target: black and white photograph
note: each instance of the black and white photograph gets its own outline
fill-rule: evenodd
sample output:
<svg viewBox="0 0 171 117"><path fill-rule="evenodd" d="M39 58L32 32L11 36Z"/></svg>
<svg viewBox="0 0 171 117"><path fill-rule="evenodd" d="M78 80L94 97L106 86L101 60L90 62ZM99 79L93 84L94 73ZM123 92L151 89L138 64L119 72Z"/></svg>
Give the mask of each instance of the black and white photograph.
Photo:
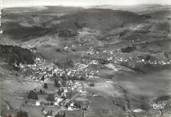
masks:
<svg viewBox="0 0 171 117"><path fill-rule="evenodd" d="M171 0L0 0L0 117L171 117Z"/></svg>

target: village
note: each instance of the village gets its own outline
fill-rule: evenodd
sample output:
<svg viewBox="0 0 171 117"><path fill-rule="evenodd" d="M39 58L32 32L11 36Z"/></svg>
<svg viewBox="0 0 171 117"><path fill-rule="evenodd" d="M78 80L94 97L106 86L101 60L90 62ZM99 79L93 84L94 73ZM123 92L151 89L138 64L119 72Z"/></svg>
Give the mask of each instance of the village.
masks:
<svg viewBox="0 0 171 117"><path fill-rule="evenodd" d="M87 50L87 55L92 56L92 58L97 58L95 59L90 59L86 61L83 61L83 63L75 63L74 66L75 67L63 69L58 67L58 66L53 63L50 63L46 61L42 58L37 57L34 64L32 65L25 65L21 64L18 66L23 74L25 74L29 79L27 80L32 80L41 83L41 87L28 91L23 106L27 106L40 107L41 109L42 115L46 117L65 117L65 111L79 111L79 110L83 111L88 109L90 101L86 98L94 95L89 92L85 91L86 87L92 87L95 85L92 81L99 78L99 70L95 70L89 69L90 66L95 65L99 65L101 64L115 71L117 71L120 69L118 67L113 65L113 64L130 61L136 60L137 63L149 64L156 65L160 64L161 65L166 65L171 63L171 59L170 61L166 61L154 60L149 57L151 56L135 58L126 57L129 59L125 59L114 56L113 51L105 50L101 53L106 55L106 59L97 59L99 55L100 52L96 51L92 48L88 51ZM161 108L156 106L153 108Z"/></svg>
<svg viewBox="0 0 171 117"><path fill-rule="evenodd" d="M88 109L88 106L89 102L86 98L88 97L86 96L91 96L94 94L89 94L84 88L88 86L93 86L93 84L88 82L82 82L86 80L84 79L97 78L93 76L96 73L92 72L88 72L87 65L81 64L77 64L75 68L76 69L67 69L63 70L57 67L56 65L47 63L46 61L40 58L36 58L35 60L35 64L31 65L24 65L20 64L19 66L23 74L28 73L30 74L25 74L29 76L29 79L26 80L32 80L36 82L40 82L42 86L38 88L28 91L27 94L28 94L24 101L23 106L26 106L41 107L41 111L44 116L48 117L53 116L58 117L58 116L54 116L59 114L60 110L65 111L63 110L71 111L80 110L84 110ZM46 110L46 108L51 108L51 110ZM66 117L63 115L59 116L60 117Z"/></svg>

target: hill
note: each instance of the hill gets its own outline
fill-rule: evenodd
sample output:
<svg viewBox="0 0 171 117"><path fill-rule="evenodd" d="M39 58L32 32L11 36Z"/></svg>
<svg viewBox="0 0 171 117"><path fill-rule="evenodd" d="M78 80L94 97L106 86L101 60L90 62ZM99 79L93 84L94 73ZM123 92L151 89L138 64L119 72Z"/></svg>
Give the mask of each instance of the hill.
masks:
<svg viewBox="0 0 171 117"><path fill-rule="evenodd" d="M49 7L46 8L49 9L44 11L40 10L43 12L37 11L31 11L34 9L27 9L28 11L21 14L19 13L15 13L15 8L13 14L13 9L4 9L2 14L2 25L4 33L4 35L8 35L17 40L20 40L29 39L46 35L54 33L59 33L59 31L69 29L75 31L76 33L79 29L84 27L96 29L100 31L104 32L104 30L109 30L114 29L118 27L130 24L135 24L144 20L144 18L134 13L129 12L125 11L115 11L107 9L94 9L74 10L70 10L74 12L70 13L64 13L69 11L70 9L67 11L57 7L56 9ZM58 10L60 13L60 9L63 13L64 14L58 13ZM54 15L50 15L49 12L54 13ZM55 15L55 13L59 14L60 15Z"/></svg>
<svg viewBox="0 0 171 117"><path fill-rule="evenodd" d="M21 62L21 64L33 64L34 62L35 55L34 57L34 55L30 50L21 48L22 47L12 46L4 45L0 45L0 56L1 60L3 60L9 64L9 65L13 65L17 64L18 66Z"/></svg>

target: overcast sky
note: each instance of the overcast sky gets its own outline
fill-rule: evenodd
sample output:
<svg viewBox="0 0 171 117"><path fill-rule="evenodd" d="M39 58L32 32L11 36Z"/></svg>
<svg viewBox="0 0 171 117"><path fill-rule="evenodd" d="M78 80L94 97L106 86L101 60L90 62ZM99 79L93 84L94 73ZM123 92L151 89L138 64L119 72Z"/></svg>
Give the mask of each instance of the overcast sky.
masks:
<svg viewBox="0 0 171 117"><path fill-rule="evenodd" d="M2 6L5 7L10 7L27 6L34 6L51 5L56 5L73 6L83 6L98 5L102 5L106 4L111 5L128 5L145 4L171 4L171 0L0 0L1 1L3 2Z"/></svg>

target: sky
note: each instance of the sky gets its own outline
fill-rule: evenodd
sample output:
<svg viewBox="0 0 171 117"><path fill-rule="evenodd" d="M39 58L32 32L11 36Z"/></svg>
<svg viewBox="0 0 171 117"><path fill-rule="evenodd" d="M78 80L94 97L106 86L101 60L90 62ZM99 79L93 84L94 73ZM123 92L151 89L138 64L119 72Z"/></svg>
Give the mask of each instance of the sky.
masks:
<svg viewBox="0 0 171 117"><path fill-rule="evenodd" d="M33 6L44 6L55 5L72 6L84 6L101 5L129 5L146 4L170 4L171 6L171 0L0 0L1 1L0 4L2 1L1 7L5 8L6 7L16 7Z"/></svg>

